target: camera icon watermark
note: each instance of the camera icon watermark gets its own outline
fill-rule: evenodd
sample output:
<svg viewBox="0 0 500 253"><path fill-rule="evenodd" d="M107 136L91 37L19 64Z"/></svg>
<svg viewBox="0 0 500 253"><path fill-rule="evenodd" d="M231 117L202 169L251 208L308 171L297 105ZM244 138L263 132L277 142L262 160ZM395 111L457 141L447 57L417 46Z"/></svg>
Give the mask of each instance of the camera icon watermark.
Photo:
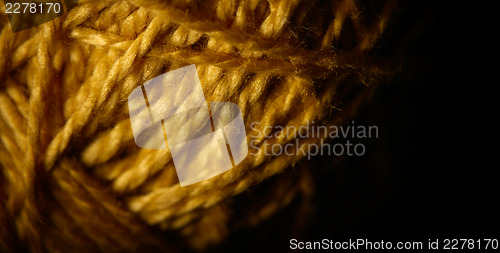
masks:
<svg viewBox="0 0 500 253"><path fill-rule="evenodd" d="M129 113L135 142L139 147L147 149L170 149L181 187L205 180L218 175L234 167L246 158L248 151L248 147L245 127L241 111L237 105L229 102L207 102L205 98L195 65L190 65L164 74L154 78L136 89L130 94L128 99Z"/></svg>

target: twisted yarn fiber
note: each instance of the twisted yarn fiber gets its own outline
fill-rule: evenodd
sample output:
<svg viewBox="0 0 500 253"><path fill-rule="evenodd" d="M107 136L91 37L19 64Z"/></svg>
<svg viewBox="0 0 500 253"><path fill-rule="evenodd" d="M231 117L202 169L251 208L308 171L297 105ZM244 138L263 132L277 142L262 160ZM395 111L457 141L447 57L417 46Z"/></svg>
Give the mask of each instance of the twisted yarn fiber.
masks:
<svg viewBox="0 0 500 253"><path fill-rule="evenodd" d="M230 199L292 166L304 156L302 151L295 155L270 156L262 152L249 156L238 166L218 176L187 187L180 187L169 150L141 150L135 144L128 115L127 99L132 90L158 75L195 63L207 101L228 101L238 104L243 114L249 140L259 145L295 143L296 134L256 137L256 129L250 129L251 122L258 122L261 131L277 125L301 127L312 121L328 125L339 124L354 114L379 80L392 72L387 64L380 64L371 52L387 25L396 5L394 1L372 2L348 0L331 1L287 0L241 0L175 1L141 0L103 1L83 0L65 16L25 31L12 33L2 5L0 44L0 131L1 231L0 252L27 250L34 252L132 252L142 250L175 251L185 249L202 250L223 240L235 226L255 225L289 203L297 195L310 195L312 182L307 173L300 177L283 175L262 199L262 203L248 203L249 215L234 215ZM318 143L321 137L300 139L301 144Z"/></svg>

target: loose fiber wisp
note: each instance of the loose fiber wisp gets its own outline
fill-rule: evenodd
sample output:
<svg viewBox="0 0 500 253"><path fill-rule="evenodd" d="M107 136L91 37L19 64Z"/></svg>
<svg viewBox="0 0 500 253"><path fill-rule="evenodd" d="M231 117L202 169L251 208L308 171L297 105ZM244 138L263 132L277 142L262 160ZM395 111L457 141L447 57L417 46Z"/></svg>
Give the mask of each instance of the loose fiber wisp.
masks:
<svg viewBox="0 0 500 253"><path fill-rule="evenodd" d="M398 6L397 1L386 1L230 0L186 1L133 0L102 1L82 0L63 16L26 30L13 33L3 4L0 19L0 198L0 252L150 252L204 251L221 243L238 228L255 226L287 206L298 196L312 196L314 181L309 173L315 169L300 163L305 154L269 156L264 153L249 156L234 168L213 178L185 187L180 186L169 150L141 149L135 144L126 100L132 91L154 77L188 65L195 65L207 101L225 101L238 104L246 126L248 141L258 145L296 143L297 134L286 134L257 137L250 123L259 122L258 128L263 131L275 125L300 127L308 124L339 125L349 121L367 101L379 84L397 71L397 63L378 57L377 51ZM267 182L266 190L256 198L235 209L236 199ZM319 143L323 137L300 138L300 144ZM288 170L301 171L300 176L284 173Z"/></svg>

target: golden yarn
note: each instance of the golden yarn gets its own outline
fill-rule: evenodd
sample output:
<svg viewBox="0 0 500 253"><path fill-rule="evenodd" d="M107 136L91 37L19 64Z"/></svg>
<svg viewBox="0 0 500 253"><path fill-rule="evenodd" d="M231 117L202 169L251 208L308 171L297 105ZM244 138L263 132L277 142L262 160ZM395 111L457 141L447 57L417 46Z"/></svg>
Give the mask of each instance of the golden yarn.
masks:
<svg viewBox="0 0 500 253"><path fill-rule="evenodd" d="M16 33L12 33L2 5L0 44L0 132L1 232L0 251L7 252L27 249L33 252L133 252L145 249L160 251L202 250L223 240L232 229L229 223L249 226L257 224L288 204L297 195L310 195L312 182L306 171L299 177L283 175L262 199L264 203L247 203L255 211L235 222L230 200L298 162L303 155L249 156L238 166L214 178L186 187L180 187L169 151L140 149L134 142L128 112L127 99L132 90L158 75L191 64L196 64L207 101L228 101L238 104L243 114L248 136L255 134L248 130L251 122L260 122L260 129L275 125L299 127L313 121L327 125L340 124L353 115L373 90L372 86L392 72L388 64L381 64L371 52L390 20L396 5L395 1L381 1L369 4L352 0L326 1L275 0L207 1L168 1L146 0L99 1L83 0L65 16L31 29ZM255 143L294 143L296 135L282 135L271 138L259 138ZM300 143L318 143L320 138L301 139Z"/></svg>

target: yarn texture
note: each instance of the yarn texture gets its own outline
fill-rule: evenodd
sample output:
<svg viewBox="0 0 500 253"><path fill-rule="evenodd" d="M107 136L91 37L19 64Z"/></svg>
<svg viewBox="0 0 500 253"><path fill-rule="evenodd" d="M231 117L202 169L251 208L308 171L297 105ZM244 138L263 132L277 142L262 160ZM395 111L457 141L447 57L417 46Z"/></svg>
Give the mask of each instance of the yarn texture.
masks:
<svg viewBox="0 0 500 253"><path fill-rule="evenodd" d="M293 126L297 129L308 124L341 125L353 117L371 96L379 84L392 76L397 69L397 62L391 62L377 56L377 49L398 5L396 1L361 1L349 0L327 1L290 0L192 1L126 0L108 1L80 0L76 6L63 16L33 28L13 33L2 4L0 20L0 213L0 252L151 252L203 251L223 242L235 229L255 226L289 204L299 196L306 198L313 195L311 168L300 164L306 154L268 156L263 152L251 155L234 168L216 177L185 187L180 186L169 150L140 149L134 141L127 104L129 94L145 82L168 71L195 64L207 101L222 101L235 103L240 107L246 126L248 141L259 145L297 143L303 145L328 140L323 136L301 138L295 133L257 137L257 130L264 132L272 126ZM232 205L236 200L272 178L272 182L256 201L246 203L238 210ZM287 170L300 171L300 175L286 174ZM251 122L259 122L256 130L250 127Z"/></svg>

